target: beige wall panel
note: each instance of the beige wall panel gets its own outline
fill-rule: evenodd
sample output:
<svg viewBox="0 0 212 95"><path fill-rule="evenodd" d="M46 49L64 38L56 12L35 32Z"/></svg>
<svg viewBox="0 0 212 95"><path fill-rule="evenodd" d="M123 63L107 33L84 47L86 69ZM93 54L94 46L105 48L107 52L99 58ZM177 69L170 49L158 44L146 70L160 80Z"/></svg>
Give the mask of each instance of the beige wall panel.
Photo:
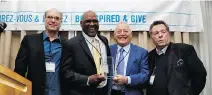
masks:
<svg viewBox="0 0 212 95"><path fill-rule="evenodd" d="M171 42L175 42L174 36L174 32L171 32Z"/></svg>
<svg viewBox="0 0 212 95"><path fill-rule="evenodd" d="M114 32L110 32L110 45L115 44L116 43L114 39L114 35L113 37Z"/></svg>
<svg viewBox="0 0 212 95"><path fill-rule="evenodd" d="M12 35L12 31L6 31L5 34L5 45L4 49L5 47L4 52L5 50L4 54L4 58L3 56L4 60L3 62L5 66L9 67L10 62L9 64L10 60L10 54L11 50L10 52L11 48L11 43Z"/></svg>
<svg viewBox="0 0 212 95"><path fill-rule="evenodd" d="M144 31L143 34L143 41L142 45L143 43L143 48L148 49L148 38L149 40L148 36L148 32Z"/></svg>
<svg viewBox="0 0 212 95"><path fill-rule="evenodd" d="M2 32L1 34L1 38L0 41L1 39L0 43L1 41L0 46L0 64L4 64L3 62L4 60L4 56L3 58L4 54L4 50L5 46L4 48L5 44L5 32Z"/></svg>
<svg viewBox="0 0 212 95"><path fill-rule="evenodd" d="M149 38L148 41L148 46L147 50L150 51L155 48L155 46L151 38Z"/></svg>
<svg viewBox="0 0 212 95"><path fill-rule="evenodd" d="M110 32L106 31L101 31L100 34L104 36L108 39L108 43L110 44L110 39L109 41L110 37Z"/></svg>
<svg viewBox="0 0 212 95"><path fill-rule="evenodd" d="M143 32L139 31L138 34L138 46L144 47L144 42L143 37L144 39Z"/></svg>
<svg viewBox="0 0 212 95"><path fill-rule="evenodd" d="M181 32L174 32L174 42L177 43L182 43L182 41Z"/></svg>
<svg viewBox="0 0 212 95"><path fill-rule="evenodd" d="M190 42L189 37L189 33L188 32L184 32L182 33L183 37L182 36L183 40L183 43L189 44Z"/></svg>
<svg viewBox="0 0 212 95"><path fill-rule="evenodd" d="M15 32L12 32L12 37L11 46L11 50L10 55L11 53L10 60L10 68L13 70L15 66L15 59L17 55L18 51L20 47L20 43L19 43L21 39L20 36L21 38L21 32L17 31L13 31Z"/></svg>
<svg viewBox="0 0 212 95"><path fill-rule="evenodd" d="M26 34L26 31L21 31L20 38L20 44L22 40Z"/></svg>
<svg viewBox="0 0 212 95"><path fill-rule="evenodd" d="M133 32L132 34L132 38L131 43L136 44L134 45L138 45L138 32Z"/></svg>

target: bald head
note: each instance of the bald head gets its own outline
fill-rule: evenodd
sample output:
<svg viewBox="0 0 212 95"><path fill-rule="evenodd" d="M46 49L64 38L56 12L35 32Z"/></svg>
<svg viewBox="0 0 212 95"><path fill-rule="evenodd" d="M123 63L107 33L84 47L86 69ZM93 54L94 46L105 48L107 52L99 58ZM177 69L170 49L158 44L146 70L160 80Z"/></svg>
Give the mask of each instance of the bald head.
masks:
<svg viewBox="0 0 212 95"><path fill-rule="evenodd" d="M121 23L118 23L115 29L115 31L119 29L124 29L130 31L128 32L132 32L130 27L127 23L123 22L119 22Z"/></svg>
<svg viewBox="0 0 212 95"><path fill-rule="evenodd" d="M95 12L91 10L84 12L82 17L82 21L83 20L88 17L90 16L95 17L97 16Z"/></svg>
<svg viewBox="0 0 212 95"><path fill-rule="evenodd" d="M55 12L60 14L60 15L62 19L62 13L60 12L55 8L52 8L46 11L45 12L44 16L46 17L49 12Z"/></svg>

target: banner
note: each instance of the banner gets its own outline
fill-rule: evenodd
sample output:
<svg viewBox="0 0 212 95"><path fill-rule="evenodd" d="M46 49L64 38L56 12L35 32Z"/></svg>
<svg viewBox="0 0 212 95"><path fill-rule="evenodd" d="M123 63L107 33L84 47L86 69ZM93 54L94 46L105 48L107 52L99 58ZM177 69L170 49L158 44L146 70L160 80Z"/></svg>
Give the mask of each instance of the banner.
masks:
<svg viewBox="0 0 212 95"><path fill-rule="evenodd" d="M199 32L203 31L203 26L202 15L200 5L200 1L157 1L127 0L1 0L0 5L0 21L6 22L9 26L5 30L45 30L44 19L44 12L49 9L56 8L63 13L63 16L61 30L76 31L81 31L80 22L83 12L90 10L97 12L97 17L99 21L100 27L100 31L113 31L116 25L121 21L127 22L131 27L133 31L148 31L151 23L155 20L163 20L167 22L170 27L170 31L191 32Z"/></svg>

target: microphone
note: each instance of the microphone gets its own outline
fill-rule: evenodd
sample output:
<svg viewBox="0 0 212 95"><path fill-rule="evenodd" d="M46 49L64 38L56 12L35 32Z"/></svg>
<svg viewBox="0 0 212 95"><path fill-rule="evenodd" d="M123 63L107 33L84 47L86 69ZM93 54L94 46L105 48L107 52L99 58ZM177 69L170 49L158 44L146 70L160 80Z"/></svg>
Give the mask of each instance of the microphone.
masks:
<svg viewBox="0 0 212 95"><path fill-rule="evenodd" d="M7 26L8 25L4 22L0 22L0 32L4 32L3 31Z"/></svg>

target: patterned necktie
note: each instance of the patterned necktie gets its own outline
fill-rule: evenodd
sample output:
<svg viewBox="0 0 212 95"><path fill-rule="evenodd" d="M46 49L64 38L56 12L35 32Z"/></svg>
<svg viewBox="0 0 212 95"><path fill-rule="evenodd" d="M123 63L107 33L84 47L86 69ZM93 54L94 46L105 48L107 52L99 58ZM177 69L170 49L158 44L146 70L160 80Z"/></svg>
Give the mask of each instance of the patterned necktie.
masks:
<svg viewBox="0 0 212 95"><path fill-rule="evenodd" d="M120 75L124 75L124 65L125 65L123 53L126 51L122 48L120 50L120 54L117 66L117 74Z"/></svg>
<svg viewBox="0 0 212 95"><path fill-rule="evenodd" d="M100 66L100 53L98 52L99 50L99 45L98 40L94 39L92 42L93 46L92 48L93 52L93 56L94 60L96 66L97 74L100 74L101 73Z"/></svg>

